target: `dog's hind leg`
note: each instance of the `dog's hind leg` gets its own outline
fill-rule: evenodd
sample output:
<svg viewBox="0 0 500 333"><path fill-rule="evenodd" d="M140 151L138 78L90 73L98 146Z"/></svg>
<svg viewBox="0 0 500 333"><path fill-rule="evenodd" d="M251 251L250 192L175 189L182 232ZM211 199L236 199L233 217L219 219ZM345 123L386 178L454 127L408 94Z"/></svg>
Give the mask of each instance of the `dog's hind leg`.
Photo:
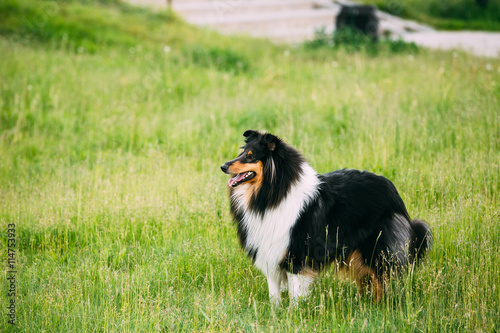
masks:
<svg viewBox="0 0 500 333"><path fill-rule="evenodd" d="M374 302L379 302L383 295L383 284L378 278L374 270L369 266L365 263L360 252L355 250L349 257L347 262L349 273L351 278L355 280L358 287L358 294L362 295L366 293L368 289L371 289L372 294Z"/></svg>

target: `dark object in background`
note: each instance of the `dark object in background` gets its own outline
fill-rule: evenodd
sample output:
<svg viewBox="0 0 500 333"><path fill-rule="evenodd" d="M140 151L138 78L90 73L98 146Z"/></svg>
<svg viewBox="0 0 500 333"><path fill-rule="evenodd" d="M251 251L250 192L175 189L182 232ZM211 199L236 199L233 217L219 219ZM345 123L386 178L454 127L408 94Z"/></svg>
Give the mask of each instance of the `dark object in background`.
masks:
<svg viewBox="0 0 500 333"><path fill-rule="evenodd" d="M363 34L369 35L373 41L377 41L378 35L379 21L376 15L376 7L368 5L343 5L337 17L336 22L336 27L337 31L344 29L348 29L357 30Z"/></svg>
<svg viewBox="0 0 500 333"><path fill-rule="evenodd" d="M484 7L486 7L489 1L487 0L476 0L476 2L479 6Z"/></svg>

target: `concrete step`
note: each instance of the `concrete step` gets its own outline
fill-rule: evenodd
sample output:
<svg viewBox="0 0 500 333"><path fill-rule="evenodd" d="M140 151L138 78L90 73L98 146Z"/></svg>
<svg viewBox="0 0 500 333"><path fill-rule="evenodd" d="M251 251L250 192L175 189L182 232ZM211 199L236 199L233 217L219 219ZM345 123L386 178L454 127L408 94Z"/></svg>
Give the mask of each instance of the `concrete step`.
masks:
<svg viewBox="0 0 500 333"><path fill-rule="evenodd" d="M227 15L240 14L259 14L265 12L276 12L286 10L304 10L314 8L315 4L313 1L307 0L290 0L286 1L280 0L272 0L270 1L260 0L240 1L242 0L224 1L217 0L211 1L206 1L198 0L196 1L191 1L177 2L173 3L173 9L182 15L188 16L214 16L220 18L222 18Z"/></svg>
<svg viewBox="0 0 500 333"><path fill-rule="evenodd" d="M163 9L167 7L167 0L127 0L125 1L133 5L148 7L156 9Z"/></svg>
<svg viewBox="0 0 500 333"><path fill-rule="evenodd" d="M185 17L188 22L202 26L208 26L213 27L218 30L227 31L269 31L287 29L296 29L309 27L313 33L315 28L319 28L323 26L329 26L333 25L337 14L337 10L327 9L310 9L306 10L291 10L275 12L264 12L258 15L252 14L242 14L228 15L224 17L195 16Z"/></svg>

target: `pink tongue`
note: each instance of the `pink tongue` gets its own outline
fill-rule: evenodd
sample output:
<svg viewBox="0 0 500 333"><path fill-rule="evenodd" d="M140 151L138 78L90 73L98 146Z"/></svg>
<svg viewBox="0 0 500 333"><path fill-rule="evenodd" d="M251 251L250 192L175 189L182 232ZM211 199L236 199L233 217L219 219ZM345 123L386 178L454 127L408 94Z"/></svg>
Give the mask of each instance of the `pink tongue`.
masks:
<svg viewBox="0 0 500 333"><path fill-rule="evenodd" d="M230 179L229 178L228 185L228 186L232 187L233 185L234 184L242 180L247 173L246 172L241 174L240 174Z"/></svg>

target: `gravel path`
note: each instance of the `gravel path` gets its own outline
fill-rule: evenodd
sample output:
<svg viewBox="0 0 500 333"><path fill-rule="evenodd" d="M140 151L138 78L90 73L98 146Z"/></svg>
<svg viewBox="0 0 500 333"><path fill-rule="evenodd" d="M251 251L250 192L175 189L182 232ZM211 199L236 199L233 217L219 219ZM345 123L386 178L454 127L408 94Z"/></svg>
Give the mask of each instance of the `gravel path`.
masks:
<svg viewBox="0 0 500 333"><path fill-rule="evenodd" d="M432 32L408 33L401 36L405 41L411 41L422 46L437 49L460 49L471 53L478 56L493 57L498 58L500 54L500 33L492 32L452 31L436 31Z"/></svg>

